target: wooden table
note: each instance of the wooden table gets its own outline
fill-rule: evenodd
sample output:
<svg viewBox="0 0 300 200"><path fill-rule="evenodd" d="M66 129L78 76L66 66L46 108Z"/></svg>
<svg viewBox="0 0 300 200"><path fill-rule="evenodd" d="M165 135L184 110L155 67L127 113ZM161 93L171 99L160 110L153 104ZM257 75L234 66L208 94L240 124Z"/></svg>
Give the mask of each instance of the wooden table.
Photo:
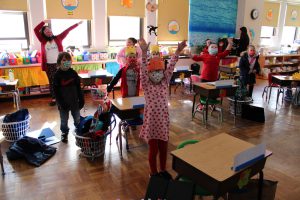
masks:
<svg viewBox="0 0 300 200"><path fill-rule="evenodd" d="M235 155L245 150L254 146L254 145L224 133L218 135L192 145L189 145L184 148L170 152L173 157L172 167L179 175L187 177L204 189L213 194L215 199L217 199L236 187L242 173L251 169L249 178L259 173L260 177L259 190L259 200L261 197L262 191L263 173L262 171L265 165L266 159L273 153L267 150L264 158L241 170L236 172L231 169Z"/></svg>
<svg viewBox="0 0 300 200"><path fill-rule="evenodd" d="M0 86L2 89L2 93L1 91L0 95L3 95L12 94L13 98L14 105L16 106L17 110L19 110L21 105L21 102L19 92L17 85L18 83L18 79L16 79L12 82L8 81L9 82L1 83L0 82Z"/></svg>
<svg viewBox="0 0 300 200"><path fill-rule="evenodd" d="M219 71L222 72L229 73L227 74L234 75L236 72L237 66L235 65L220 65L219 67Z"/></svg>
<svg viewBox="0 0 300 200"><path fill-rule="evenodd" d="M101 79L102 84L109 84L113 78L113 75L105 70L98 70L94 71L90 71L89 73L82 73L78 74L81 79L81 83L83 84L83 88L87 86L95 86L96 79ZM114 97L114 89L113 91L113 99Z"/></svg>
<svg viewBox="0 0 300 200"><path fill-rule="evenodd" d="M119 144L121 159L122 157L122 135L121 128L124 123L126 123L126 120L134 119L138 117L140 114L140 109L144 109L145 99L142 95L141 97L135 97L121 98L113 99L111 100L114 107L112 112L117 115L120 119L121 120L118 127L119 127L118 132L119 130L118 136L119 140Z"/></svg>
<svg viewBox="0 0 300 200"><path fill-rule="evenodd" d="M190 78L192 74L192 70L178 70L174 69L170 82L173 83L171 82L175 82L175 79L179 78L189 78L190 80L190 91L192 88L192 82ZM169 86L169 95L171 95L171 83ZM174 88L174 93L175 93L178 86L176 86L175 90ZM182 74L182 77L181 76Z"/></svg>
<svg viewBox="0 0 300 200"><path fill-rule="evenodd" d="M294 84L295 82L295 85L299 86L300 84L300 80L298 79L293 79L293 77L292 76L276 75L272 75L272 84L276 84L280 86L278 89L277 93L276 104L276 108L277 110L277 106L280 94L281 92L284 96L283 91L285 91L281 88L284 87L291 87L293 82ZM270 92L271 94L271 91Z"/></svg>
<svg viewBox="0 0 300 200"><path fill-rule="evenodd" d="M222 93L224 97L227 96L235 96L235 91L236 93L237 86L228 87L224 88L217 88L216 86L210 85L206 83L193 83L193 89L195 93L193 101L192 111L192 115L193 115L195 107L196 96L201 95L199 96L206 97L206 108L205 122L206 122L207 122L208 116L208 103L209 99L217 98L220 97L220 93ZM235 121L236 112L236 108L235 111L234 119ZM235 109L236 107L236 100L235 102ZM206 123L204 124L206 125L208 123Z"/></svg>

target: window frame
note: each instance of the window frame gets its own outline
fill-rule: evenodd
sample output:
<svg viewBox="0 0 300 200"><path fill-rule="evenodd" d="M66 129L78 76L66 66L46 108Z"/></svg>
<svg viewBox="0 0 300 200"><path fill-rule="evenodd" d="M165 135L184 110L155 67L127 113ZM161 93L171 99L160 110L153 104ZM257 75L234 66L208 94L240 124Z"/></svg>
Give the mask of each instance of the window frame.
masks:
<svg viewBox="0 0 300 200"><path fill-rule="evenodd" d="M125 40L111 40L110 37L110 17L112 16L108 16L107 19L107 29L108 35L107 39L108 37L108 43L110 47L110 42L126 42L126 38ZM142 38L143 38L144 32L144 28L143 30L144 24L144 18L139 17L140 21L139 19L140 23L140 33L139 37ZM124 16L122 17L126 17L128 16ZM137 15L136 17L138 17Z"/></svg>
<svg viewBox="0 0 300 200"><path fill-rule="evenodd" d="M92 38L90 37L92 37L91 30L91 20L86 20L87 22L87 38L88 36L87 41L88 42L87 45L83 45L82 47L87 49L91 47L92 42ZM53 29L52 28L52 23L50 23L49 26L49 28ZM57 19L55 20L59 20L61 19Z"/></svg>
<svg viewBox="0 0 300 200"><path fill-rule="evenodd" d="M5 11L1 11L4 13L11 14L20 13L23 15L24 29L25 35L24 39L23 37L16 37L6 38L0 37L0 40L4 41L5 39L6 41L13 40L26 40L27 46L27 48L23 48L20 50L29 50L30 43L29 34L28 17L28 16L27 12L21 12Z"/></svg>

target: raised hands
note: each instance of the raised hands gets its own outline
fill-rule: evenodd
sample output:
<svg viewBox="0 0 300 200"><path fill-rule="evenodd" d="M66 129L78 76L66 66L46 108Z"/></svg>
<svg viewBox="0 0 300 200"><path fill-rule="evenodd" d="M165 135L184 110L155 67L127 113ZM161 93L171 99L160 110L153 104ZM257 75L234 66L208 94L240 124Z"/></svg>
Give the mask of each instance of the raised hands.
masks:
<svg viewBox="0 0 300 200"><path fill-rule="evenodd" d="M146 54L149 48L150 42L146 43L146 42L142 37L138 42L141 49L144 55L145 54Z"/></svg>
<svg viewBox="0 0 300 200"><path fill-rule="evenodd" d="M185 39L184 41L183 41L179 43L178 42L178 46L175 53L177 55L179 55L183 49L187 46L186 41Z"/></svg>
<svg viewBox="0 0 300 200"><path fill-rule="evenodd" d="M51 20L50 19L46 19L42 21L45 23L50 24L51 22Z"/></svg>

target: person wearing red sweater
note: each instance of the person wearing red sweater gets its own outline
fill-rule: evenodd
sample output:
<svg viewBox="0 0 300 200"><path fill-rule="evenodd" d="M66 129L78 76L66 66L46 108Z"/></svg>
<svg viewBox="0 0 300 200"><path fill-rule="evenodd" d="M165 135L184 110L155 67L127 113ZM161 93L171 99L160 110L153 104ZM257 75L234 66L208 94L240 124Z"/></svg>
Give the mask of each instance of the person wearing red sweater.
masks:
<svg viewBox="0 0 300 200"><path fill-rule="evenodd" d="M202 82L206 82L215 81L218 79L218 71L220 60L225 57L229 54L232 47L232 39L228 39L228 45L225 51L218 53L218 48L217 44L212 43L211 45L210 43L208 50L208 54L206 53L199 55L201 56L196 55L191 58L195 61L202 61L203 63L203 65L200 77Z"/></svg>
<svg viewBox="0 0 300 200"><path fill-rule="evenodd" d="M63 51L63 47L62 43L63 39L67 36L69 32L75 28L80 24L82 24L82 21L73 25L58 35L53 35L52 31L48 25L45 25L46 23L49 24L51 20L45 20L41 22L34 28L35 35L41 43L41 53L42 61L41 65L43 71L46 71L49 81L50 93L52 97L52 101L48 105L52 106L56 105L54 92L53 91L53 78L55 73L57 69L57 58L59 53Z"/></svg>
<svg viewBox="0 0 300 200"><path fill-rule="evenodd" d="M121 78L121 88L120 86L122 98L128 97L139 96L140 82L140 65L138 62L137 56L138 56L136 47L132 46L128 46L130 47L126 47L125 51L126 61L125 66L122 67L114 78L110 83L106 91L111 92L114 87L118 82Z"/></svg>

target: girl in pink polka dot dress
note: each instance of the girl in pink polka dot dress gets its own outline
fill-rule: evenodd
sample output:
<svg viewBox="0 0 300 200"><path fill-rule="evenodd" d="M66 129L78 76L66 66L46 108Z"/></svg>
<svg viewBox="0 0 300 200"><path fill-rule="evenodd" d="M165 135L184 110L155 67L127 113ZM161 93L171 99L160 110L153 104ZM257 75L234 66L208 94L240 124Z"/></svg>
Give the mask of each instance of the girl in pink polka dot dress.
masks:
<svg viewBox="0 0 300 200"><path fill-rule="evenodd" d="M151 58L149 62L147 62L147 52L150 43L147 44L143 38L139 42L140 47L142 50L142 54L141 81L144 92L145 99L144 120L142 128L140 133L140 137L146 140L149 146L149 153L148 157L150 166L151 176L161 176L165 178L172 179L171 175L166 171L167 149L169 137L169 123L168 100L168 87L175 65L178 60L178 56L182 50L186 47L186 41L179 43L176 52L172 57L166 69L161 58L159 56L159 48L152 48L157 50L155 51L151 51ZM160 167L160 171L158 174L156 159L159 153Z"/></svg>

